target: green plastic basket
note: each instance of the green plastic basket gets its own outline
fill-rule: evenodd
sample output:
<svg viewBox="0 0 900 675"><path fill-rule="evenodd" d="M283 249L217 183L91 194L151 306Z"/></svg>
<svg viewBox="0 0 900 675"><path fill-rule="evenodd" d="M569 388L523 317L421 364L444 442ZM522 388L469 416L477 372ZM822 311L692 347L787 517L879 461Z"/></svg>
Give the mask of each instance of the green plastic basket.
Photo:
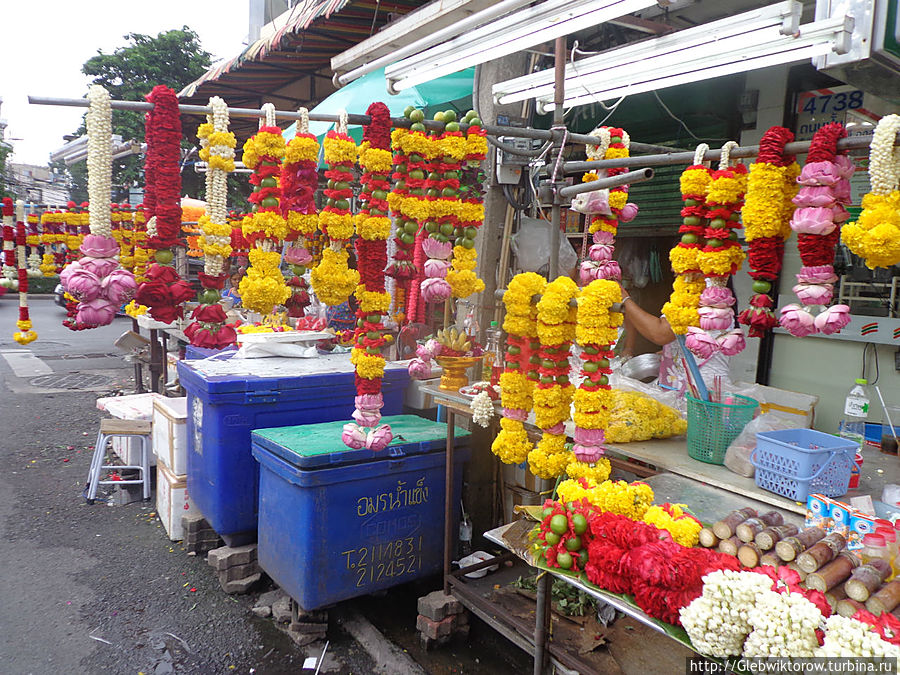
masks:
<svg viewBox="0 0 900 675"><path fill-rule="evenodd" d="M757 401L751 398L735 394L728 394L724 396L730 403L715 403L696 399L687 393L687 448L690 457L711 464L723 464L727 448L753 418L758 405Z"/></svg>

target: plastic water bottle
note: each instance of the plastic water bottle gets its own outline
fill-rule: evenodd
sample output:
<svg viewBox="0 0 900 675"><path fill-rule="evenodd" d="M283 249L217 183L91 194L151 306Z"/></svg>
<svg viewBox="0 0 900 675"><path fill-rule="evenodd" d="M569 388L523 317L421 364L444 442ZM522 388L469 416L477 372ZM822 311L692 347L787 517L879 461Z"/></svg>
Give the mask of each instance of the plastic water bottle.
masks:
<svg viewBox="0 0 900 675"><path fill-rule="evenodd" d="M861 450L865 443L865 429L869 408L869 399L866 387L867 379L858 378L845 400L844 416L840 424L839 435L857 445Z"/></svg>
<svg viewBox="0 0 900 675"><path fill-rule="evenodd" d="M488 381L492 384L498 384L500 373L502 373L504 360L504 355L501 343L501 338L502 332L498 325L498 321L491 321L490 328L486 330L486 343L484 349L484 355L482 376L482 380Z"/></svg>

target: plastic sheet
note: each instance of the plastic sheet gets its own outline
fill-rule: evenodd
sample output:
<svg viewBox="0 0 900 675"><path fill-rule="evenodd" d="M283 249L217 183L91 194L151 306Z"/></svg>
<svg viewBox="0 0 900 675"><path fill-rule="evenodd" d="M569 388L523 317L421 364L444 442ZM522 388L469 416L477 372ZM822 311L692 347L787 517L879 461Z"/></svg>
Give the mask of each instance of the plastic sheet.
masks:
<svg viewBox="0 0 900 675"><path fill-rule="evenodd" d="M518 265L524 271L529 271L538 273L545 272L549 266L550 234L551 223L541 219L522 217L519 230L512 238L512 246L517 258ZM574 275L578 260L577 255L565 236L561 236L559 247L559 274Z"/></svg>
<svg viewBox="0 0 900 675"><path fill-rule="evenodd" d="M755 474L755 469L750 462L750 457L756 447L757 441L757 433L792 428L796 428L796 421L773 412L761 414L749 422L731 444L725 454L724 465L733 472L751 479Z"/></svg>

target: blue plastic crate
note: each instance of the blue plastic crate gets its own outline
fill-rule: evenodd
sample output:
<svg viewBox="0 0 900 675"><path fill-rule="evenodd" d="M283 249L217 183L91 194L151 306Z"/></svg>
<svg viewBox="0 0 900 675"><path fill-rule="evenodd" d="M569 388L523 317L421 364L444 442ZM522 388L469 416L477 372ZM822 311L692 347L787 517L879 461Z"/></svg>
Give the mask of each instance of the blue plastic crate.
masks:
<svg viewBox="0 0 900 675"><path fill-rule="evenodd" d="M262 569L307 611L440 572L442 567L445 482L445 453L431 448L444 448L446 425L416 418L419 434L411 444L400 439L369 462L341 464L358 460L360 455L342 445L339 435L342 423L307 425L311 432L322 429L332 438L330 445L337 458L330 460L326 469L321 461L324 447L322 438L309 443L303 434L303 428L276 430L284 444L272 440L272 429L254 433L253 454L260 466L258 561ZM457 428L452 504L459 503L463 464L469 456L467 432ZM410 415L384 419L408 436Z"/></svg>
<svg viewBox="0 0 900 675"><path fill-rule="evenodd" d="M195 370L190 362L180 361L178 365L179 378L187 393L188 475L187 484L192 500L216 532L231 544L255 540L257 525L259 466L251 454L251 432L256 429L338 420L351 421L356 391L353 372L323 373L289 377L260 377L240 375L209 376ZM404 391L408 383L408 375L405 369L387 369L382 384L385 416L401 412Z"/></svg>
<svg viewBox="0 0 900 675"><path fill-rule="evenodd" d="M829 497L843 496L847 491L853 467L857 445L839 437L809 429L801 428L757 433L757 444L750 460L756 469L755 480L757 486L799 502L805 502L810 493L819 493Z"/></svg>

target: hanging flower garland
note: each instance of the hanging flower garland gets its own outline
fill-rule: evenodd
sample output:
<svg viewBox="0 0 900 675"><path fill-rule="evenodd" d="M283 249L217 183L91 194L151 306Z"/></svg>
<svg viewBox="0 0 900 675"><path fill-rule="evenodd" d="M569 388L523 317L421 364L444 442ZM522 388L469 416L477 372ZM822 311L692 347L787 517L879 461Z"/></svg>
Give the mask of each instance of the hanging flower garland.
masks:
<svg viewBox="0 0 900 675"><path fill-rule="evenodd" d="M250 267L238 286L243 306L264 315L271 313L277 305L284 303L291 294L280 271L281 257L279 250L281 241L288 235L287 223L281 213L280 204L281 192L279 181L282 161L285 155L285 143L280 129L275 124L274 106L270 102L262 106L263 116L257 134L247 140L243 148L243 163L254 171L249 180L253 187L253 192L249 198L254 211L243 219L242 226L243 235L252 246L248 256Z"/></svg>
<svg viewBox="0 0 900 675"><path fill-rule="evenodd" d="M146 279L138 288L135 298L138 303L147 306L151 318L164 323L170 323L183 316L183 303L195 296L188 282L180 278L173 265L175 257L173 249L177 244L181 229L181 185L180 162L181 125L177 97L173 90L163 85L157 85L146 98L153 106L146 118L146 133L147 149L145 163L145 189L144 202L150 218L147 228L147 248L155 251L152 261L144 275Z"/></svg>
<svg viewBox="0 0 900 675"><path fill-rule="evenodd" d="M394 182L387 199L395 224L394 238L392 242L394 252L386 274L395 280L394 317L399 325L406 321L406 304L412 281L418 274L413 261L417 248L422 248L416 245L419 225L414 215L409 212L407 204L411 197L408 183L409 175L409 156L403 149L405 137L410 133L408 129L394 128L391 133L392 162L394 170L391 176Z"/></svg>
<svg viewBox="0 0 900 675"><path fill-rule="evenodd" d="M288 226L288 247L285 251L284 257L294 275L288 282L292 294L285 303L290 317L302 317L304 308L310 303L307 283L304 276L313 259L308 247L308 241L315 233L318 227L318 215L314 197L318 182L317 166L319 151L318 139L309 132L309 120L307 108L299 108L301 118L297 123L295 136L288 142L281 177L282 198L281 207Z"/></svg>
<svg viewBox="0 0 900 675"><path fill-rule="evenodd" d="M500 376L501 400L503 415L500 421L500 431L491 446L492 452L506 464L518 464L526 461L533 447L524 426L532 407L534 386L539 375L529 364L532 341L537 339L537 306L532 302L533 296L542 294L546 286L546 280L535 272L520 273L511 279L503 297L506 312L502 328L507 334L507 341L504 371ZM534 360L540 360L535 351Z"/></svg>
<svg viewBox="0 0 900 675"><path fill-rule="evenodd" d="M900 148L895 147L897 133L900 128L900 115L892 114L882 118L876 127L870 147L869 161L870 191L862 200L862 212L857 220L844 226L841 238L850 251L861 257L868 268L889 267L900 262L900 191L897 186L900 181Z"/></svg>
<svg viewBox="0 0 900 675"><path fill-rule="evenodd" d="M92 328L110 324L119 308L134 296L136 284L132 273L120 267L116 258L120 248L111 234L111 208L112 138L110 97L108 91L98 85L92 85L88 92L89 108L86 116L87 142L88 192L91 208L89 214L90 233L84 237L80 245L81 259L70 263L59 276L67 293L78 301L74 321L68 320L63 324L72 329Z"/></svg>
<svg viewBox="0 0 900 675"><path fill-rule="evenodd" d="M711 173L704 204L706 227L704 233L705 245L697 251L697 264L706 281L700 296L698 309L699 327L689 326L685 346L700 358L705 359L720 351L728 357L744 350L745 343L742 331L734 328L734 313L732 308L736 301L727 284L728 278L739 269L745 257L738 240L740 212L747 183L747 169L741 163L730 166L730 150L738 145L730 140L722 148L719 169Z"/></svg>
<svg viewBox="0 0 900 675"><path fill-rule="evenodd" d="M350 210L352 193L353 168L357 161L358 151L355 143L347 133L347 112L341 110L336 128L327 132L324 142L324 161L330 166L324 173L330 185L324 192L327 199L326 204L319 214L319 227L329 240L328 247L323 250L321 262L311 272L312 287L320 301L330 306L338 305L346 301L359 283L359 272L348 267L349 253L346 246L353 234L353 222Z"/></svg>
<svg viewBox="0 0 900 675"><path fill-rule="evenodd" d="M220 293L225 283L224 262L230 254L231 227L227 221L227 174L234 170L234 149L237 143L234 134L228 131L229 117L227 106L220 97L211 97L208 104L213 111L207 115L207 121L197 129L201 148L199 155L201 160L207 162L206 185L207 212L198 219L198 225L202 233L198 243L204 254L204 271L198 275L203 289L198 296L199 305L192 313L193 322L184 329L185 334L193 345L206 348L220 348L233 343L237 337L234 328L226 324L227 316L220 302Z"/></svg>
<svg viewBox="0 0 900 675"><path fill-rule="evenodd" d="M840 123L830 123L817 130L812 140L806 163L797 181L802 186L793 201L797 208L790 223L798 239L798 247L803 265L793 289L803 305L789 304L781 309L781 325L798 338L821 331L826 334L838 333L850 321L848 305L841 305L823 308L815 317L810 310L814 306L826 306L832 301L834 283L837 279L833 267L835 246L840 236L840 225L850 216L844 206L851 201L850 178L855 168L847 155L837 155L836 142L846 136L846 131Z"/></svg>
<svg viewBox="0 0 900 675"><path fill-rule="evenodd" d="M29 316L28 299L27 295L29 286L26 262L26 244L27 240L24 209L24 202L20 199L16 205L17 209L16 238L16 249L18 280L18 295L19 299L18 318L16 325L17 329L12 338L19 344L26 345L37 339L38 335L32 328L32 323Z"/></svg>
<svg viewBox="0 0 900 675"><path fill-rule="evenodd" d="M635 204L627 202L628 194L628 185L623 185L608 189L600 190L591 195L591 212L594 214L587 229L593 236L593 244L589 250L589 259L582 262L580 270L580 282L585 285L596 279L611 279L617 281L621 279L621 271L618 264L613 258L614 247L619 221L626 222L631 221L637 215L638 209ZM590 133L601 140L597 146L586 145L587 161L623 159L629 156L630 137L622 128L599 127ZM582 182L591 182L604 177L611 177L627 172L625 168L615 167L585 174Z"/></svg>
<svg viewBox="0 0 900 675"><path fill-rule="evenodd" d="M3 275L2 286L7 289L15 291L19 285L16 259L15 228L15 211L12 199L4 196L2 209L3 229Z"/></svg>
<svg viewBox="0 0 900 675"><path fill-rule="evenodd" d="M342 439L349 448L365 447L374 451L381 451L394 439L389 424L378 426L384 401L381 391L385 360L380 351L390 340L384 332L384 315L390 310L391 296L385 290L385 270L387 263L387 240L390 235L391 223L388 217L387 191L389 187L388 177L392 164L390 145L391 120L389 110L385 104L377 102L370 105L365 113L372 119L364 128L363 141L359 149L359 163L363 172L361 178L360 211L355 217L357 238L355 243L361 284L355 289L358 302L357 322L351 359L356 368L356 392L354 418L355 422L344 425Z"/></svg>
<svg viewBox="0 0 900 675"><path fill-rule="evenodd" d="M612 348L617 338L617 327L622 324L623 314L612 311L612 305L621 301L621 289L615 281L599 279L593 281L583 289L579 298L575 339L581 348L582 370L582 381L574 396L574 460L565 468L569 478L589 478L599 484L607 479L611 470L609 461L602 457L604 453L605 431L609 424L613 398L608 378L611 373L610 360L613 356Z"/></svg>
<svg viewBox="0 0 900 675"><path fill-rule="evenodd" d="M150 250L146 246L148 236L147 231L147 219L144 204L142 203L136 207L133 217L134 229L132 234L134 242L133 265L132 270L135 276L135 280L139 284L146 280L146 274L151 258Z"/></svg>
<svg viewBox="0 0 900 675"><path fill-rule="evenodd" d="M754 280L750 307L741 312L738 318L740 323L749 326L749 337L762 337L778 323L773 311L774 300L771 296L772 285L778 278L782 264L784 242L790 235L790 220L794 207L791 201L797 192L796 179L801 170L792 156L784 155L784 146L795 138L790 131L782 127L775 126L766 131L761 140L757 162L751 165L742 217L748 248L749 274Z"/></svg>
<svg viewBox="0 0 900 675"><path fill-rule="evenodd" d="M560 475L574 457L566 444L565 422L568 418L574 389L569 380L569 351L576 334L577 307L573 301L578 297L578 286L571 278L563 276L549 283L537 305L537 334L540 341L538 371L540 378L533 395L535 415L535 424L543 430L543 435L536 448L530 452L528 458L530 469L534 475L543 478L550 478Z"/></svg>
<svg viewBox="0 0 900 675"><path fill-rule="evenodd" d="M459 124L453 120L447 121L441 144L444 155L444 162L441 166L444 180L450 180L460 174L458 211L451 268L445 278L450 285L453 297L464 298L484 290L484 282L474 273L477 257L475 238L484 221L483 188L485 177L481 164L487 153L486 132L470 121L478 118L474 110L469 110L462 122L469 124L464 140L458 133ZM455 169L447 162L447 158L466 160Z"/></svg>

